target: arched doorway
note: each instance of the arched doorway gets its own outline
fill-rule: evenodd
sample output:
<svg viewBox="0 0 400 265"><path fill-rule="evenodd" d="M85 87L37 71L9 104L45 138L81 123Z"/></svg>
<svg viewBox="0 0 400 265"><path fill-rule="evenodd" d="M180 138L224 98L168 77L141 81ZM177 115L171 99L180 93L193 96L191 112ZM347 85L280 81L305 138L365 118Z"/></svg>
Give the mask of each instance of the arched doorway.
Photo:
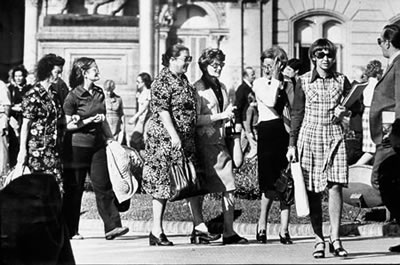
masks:
<svg viewBox="0 0 400 265"><path fill-rule="evenodd" d="M308 57L308 52L311 45L317 38L327 38L333 42L337 46L336 70L340 72L343 70L343 51L344 35L343 22L331 16L323 15L312 15L300 19L294 22L294 57L299 58L302 62L303 68L301 73L307 72L311 69L312 65Z"/></svg>
<svg viewBox="0 0 400 265"><path fill-rule="evenodd" d="M0 41L1 45L0 54L0 79L6 82L8 78L8 71L15 66L23 63L24 37L24 27L25 5L25 0L0 0Z"/></svg>

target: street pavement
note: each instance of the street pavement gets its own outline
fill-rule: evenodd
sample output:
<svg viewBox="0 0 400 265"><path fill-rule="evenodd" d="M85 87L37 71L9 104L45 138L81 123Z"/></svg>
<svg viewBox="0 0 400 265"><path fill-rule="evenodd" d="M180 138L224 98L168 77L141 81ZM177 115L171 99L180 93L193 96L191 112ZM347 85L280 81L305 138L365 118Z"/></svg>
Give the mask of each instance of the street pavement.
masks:
<svg viewBox="0 0 400 265"><path fill-rule="evenodd" d="M343 237L343 245L349 252L349 256L345 258L338 258L329 253L327 245L326 259L316 260L312 256L314 241L311 237L293 237L294 245L281 245L276 235L269 235L267 244L256 243L254 234L241 234L249 239L249 244L243 245L222 245L222 239L208 245L193 245L189 243L189 234L184 233L176 234L171 233L167 234L169 238L176 245L169 247L149 246L148 237L148 232L143 232L134 231L114 240L109 241L104 239L104 234L99 225L89 225L85 220L79 231L86 238L83 240L71 240L72 247L77 264L315 264L400 264L400 254L388 252L389 246L400 244L400 237L368 236L349 236Z"/></svg>

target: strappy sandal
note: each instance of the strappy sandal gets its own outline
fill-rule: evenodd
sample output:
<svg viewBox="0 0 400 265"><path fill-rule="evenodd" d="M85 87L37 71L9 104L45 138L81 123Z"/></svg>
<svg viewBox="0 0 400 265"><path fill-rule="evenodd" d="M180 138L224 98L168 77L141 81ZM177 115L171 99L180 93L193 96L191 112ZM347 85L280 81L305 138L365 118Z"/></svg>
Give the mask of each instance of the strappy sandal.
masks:
<svg viewBox="0 0 400 265"><path fill-rule="evenodd" d="M336 239L332 241L330 237L329 242L329 249L330 253L331 253L335 256L342 257L346 257L348 256L348 252L343 248L342 243L340 239ZM335 242L338 242L338 247L335 248L334 245Z"/></svg>
<svg viewBox="0 0 400 265"><path fill-rule="evenodd" d="M313 254L312 254L315 259L325 258L325 242L323 241L319 242L317 242L314 246L314 250ZM322 249L321 249L317 246L321 245L323 246Z"/></svg>

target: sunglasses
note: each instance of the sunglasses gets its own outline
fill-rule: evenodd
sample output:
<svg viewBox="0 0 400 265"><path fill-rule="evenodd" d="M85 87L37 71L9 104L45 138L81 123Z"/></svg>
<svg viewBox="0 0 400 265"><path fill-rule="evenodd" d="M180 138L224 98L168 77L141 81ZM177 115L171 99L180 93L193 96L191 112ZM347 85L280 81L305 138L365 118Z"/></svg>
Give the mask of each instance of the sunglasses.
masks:
<svg viewBox="0 0 400 265"><path fill-rule="evenodd" d="M175 58L178 59L186 63L188 63L192 62L192 56L188 56L188 57L183 58L185 59L178 57Z"/></svg>
<svg viewBox="0 0 400 265"><path fill-rule="evenodd" d="M211 67L215 69L217 69L219 67L223 68L225 65L225 63L221 62L223 63L214 63L210 64Z"/></svg>
<svg viewBox="0 0 400 265"><path fill-rule="evenodd" d="M377 43L379 46L383 43L386 41L381 39L382 38L377 38Z"/></svg>
<svg viewBox="0 0 400 265"><path fill-rule="evenodd" d="M329 53L329 52L327 53L323 51L316 51L318 52L314 52L316 53L314 54L316 58L321 59L322 59L326 56L331 59L334 58L333 54Z"/></svg>

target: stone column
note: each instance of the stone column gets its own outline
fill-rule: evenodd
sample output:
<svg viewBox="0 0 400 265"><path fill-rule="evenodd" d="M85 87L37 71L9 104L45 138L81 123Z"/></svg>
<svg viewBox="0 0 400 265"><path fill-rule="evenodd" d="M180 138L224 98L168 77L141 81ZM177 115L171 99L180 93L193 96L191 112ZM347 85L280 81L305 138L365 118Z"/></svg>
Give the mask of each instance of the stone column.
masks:
<svg viewBox="0 0 400 265"><path fill-rule="evenodd" d="M139 12L140 16L139 23L139 49L140 57L139 55L140 65L140 72L147 72L153 76L154 76L154 23L154 0L139 0Z"/></svg>
<svg viewBox="0 0 400 265"><path fill-rule="evenodd" d="M38 14L39 16L38 7L38 0L25 0L25 5L24 38L24 53L23 60L24 64L28 71L33 70L37 60L38 45L36 37L37 32L38 28Z"/></svg>

